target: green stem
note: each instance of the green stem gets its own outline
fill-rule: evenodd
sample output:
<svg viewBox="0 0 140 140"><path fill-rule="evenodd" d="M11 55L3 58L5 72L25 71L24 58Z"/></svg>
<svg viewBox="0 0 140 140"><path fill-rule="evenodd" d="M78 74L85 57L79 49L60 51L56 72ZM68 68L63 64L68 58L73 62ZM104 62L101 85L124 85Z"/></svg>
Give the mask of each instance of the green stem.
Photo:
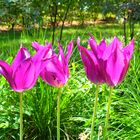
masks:
<svg viewBox="0 0 140 140"><path fill-rule="evenodd" d="M105 127L104 131L103 140L106 140L107 139L107 135L108 123L110 113L110 109L111 103L112 93L113 87L110 87L110 90L108 102L107 112L105 122Z"/></svg>
<svg viewBox="0 0 140 140"><path fill-rule="evenodd" d="M93 140L94 128L96 116L97 105L98 101L98 95L99 89L99 85L96 86L95 100L93 110L93 114L91 127L91 131L90 140Z"/></svg>
<svg viewBox="0 0 140 140"><path fill-rule="evenodd" d="M23 93L19 93L20 99L20 140L23 140L23 106L22 108L23 104L22 100L23 96Z"/></svg>
<svg viewBox="0 0 140 140"><path fill-rule="evenodd" d="M60 140L60 101L61 93L61 89L59 89L59 92L57 96L57 140Z"/></svg>

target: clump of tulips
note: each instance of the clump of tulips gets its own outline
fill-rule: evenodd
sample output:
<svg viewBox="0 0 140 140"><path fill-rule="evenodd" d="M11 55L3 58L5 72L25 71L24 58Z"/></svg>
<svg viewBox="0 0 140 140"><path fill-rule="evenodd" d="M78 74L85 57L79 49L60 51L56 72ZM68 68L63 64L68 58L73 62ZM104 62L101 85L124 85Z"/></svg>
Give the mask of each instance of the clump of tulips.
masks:
<svg viewBox="0 0 140 140"><path fill-rule="evenodd" d="M95 101L94 105L92 121L91 130L90 140L94 139L93 138L94 130L94 125L96 117L96 113L98 98L98 94L99 86L104 83L105 83L110 86L110 91L106 116L104 132L103 137L104 140L107 139L107 131L109 115L111 102L112 91L113 87L121 83L125 76L127 72L129 65L130 59L131 59L134 48L134 39L132 39L130 43L129 43L124 49L122 44L116 36L108 46L103 38L99 45L96 42L92 35L90 35L90 37L88 41L88 43L91 48L91 50L89 50L84 47L80 45L80 38L78 38L77 43L84 66L87 77L89 80L97 85L96 93L95 97Z"/></svg>
<svg viewBox="0 0 140 140"><path fill-rule="evenodd" d="M73 40L68 45L66 54L65 56L62 46L58 41L59 51L57 55L52 48L52 44L47 42L44 46L41 45L37 42L32 42L32 46L36 51L35 55L31 56L27 49L21 46L16 56L13 61L12 66L1 60L0 61L0 74L4 76L7 81L9 82L10 86L15 92L19 92L20 100L20 140L23 140L23 115L22 102L23 92L32 88L35 84L39 76L47 83L55 87L59 88L59 92L57 96L57 140L60 140L60 99L62 92L62 87L67 83L69 76L69 72L68 63L72 52L73 46ZM120 42L116 36L108 46L103 38L99 45L98 45L91 34L88 43L92 50L89 50L84 47L80 45L80 38L77 39L77 43L85 70L88 79L97 85L97 89L96 90L94 107L92 120L90 140L93 140L94 131L96 115L98 96L99 86L104 83L108 84L110 87L110 93L108 101L108 106L105 123L104 134L104 140L108 138L107 131L109 116L111 101L112 88L118 84L122 82L127 72L129 66L129 62L131 58L134 48L134 39L124 48L121 42Z"/></svg>
<svg viewBox="0 0 140 140"><path fill-rule="evenodd" d="M61 88L67 83L69 76L69 71L68 64L72 51L73 45L73 41L72 41L68 44L67 49L67 51L66 55L65 55L62 47L60 43L61 42L58 42L59 48L59 53L57 54L55 54L53 49L52 48L51 44L47 43L46 42L46 47L49 47L50 45L51 49L52 59L49 60L45 67L41 72L40 75L41 77L44 81L52 86L59 88L59 92L57 96L57 140L60 140L60 98L62 93ZM33 42L32 45L34 49L38 52L44 48L44 46L42 46L36 42Z"/></svg>

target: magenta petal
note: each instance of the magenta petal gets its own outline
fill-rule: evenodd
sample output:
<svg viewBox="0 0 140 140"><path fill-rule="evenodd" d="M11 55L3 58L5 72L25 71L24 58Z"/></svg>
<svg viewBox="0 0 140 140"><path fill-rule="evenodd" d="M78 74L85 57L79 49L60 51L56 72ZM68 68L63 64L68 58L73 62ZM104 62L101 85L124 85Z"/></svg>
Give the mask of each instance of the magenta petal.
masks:
<svg viewBox="0 0 140 140"><path fill-rule="evenodd" d="M56 59L51 60L53 61L49 61L51 62L47 64L47 70L51 72L55 73L56 77L56 80L57 78L59 82L60 80L64 85L66 83L69 76L68 63L65 64L67 65L61 66L61 65L60 61L56 58Z"/></svg>
<svg viewBox="0 0 140 140"><path fill-rule="evenodd" d="M14 72L20 63L25 60L31 57L30 54L26 48L21 47L13 61L12 66L13 72Z"/></svg>
<svg viewBox="0 0 140 140"><path fill-rule="evenodd" d="M123 49L123 45L120 41L115 35L112 42L112 43L115 42L117 42L117 46L119 49Z"/></svg>
<svg viewBox="0 0 140 140"><path fill-rule="evenodd" d="M44 68L48 62L49 58L50 60L52 55L52 49L51 51L50 47L43 47L43 49L41 49L38 51L37 52L33 57L32 60L35 66L36 70L36 75L38 76L40 73Z"/></svg>
<svg viewBox="0 0 140 140"><path fill-rule="evenodd" d="M49 42L46 41L45 46L48 46Z"/></svg>
<svg viewBox="0 0 140 140"><path fill-rule="evenodd" d="M66 60L67 64L69 60L72 52L73 46L73 41L72 41L68 44L67 49Z"/></svg>
<svg viewBox="0 0 140 140"><path fill-rule="evenodd" d="M132 39L130 43L123 49L123 53L125 58L124 62L125 64L125 66L119 80L119 83L123 80L127 72L129 65L130 60L132 56L132 54L134 50L134 39Z"/></svg>
<svg viewBox="0 0 140 140"><path fill-rule="evenodd" d="M95 55L90 51L83 47L79 46L81 57L84 64L85 69L87 76L89 80L95 83L102 83L104 82L104 78L101 71L100 70L100 65Z"/></svg>
<svg viewBox="0 0 140 140"><path fill-rule="evenodd" d="M131 58L134 50L134 39L132 39L130 43L124 48L123 47L123 52L126 57L127 61L130 61Z"/></svg>
<svg viewBox="0 0 140 140"><path fill-rule="evenodd" d="M69 76L68 63L67 58L65 58L64 51L60 43L58 41L59 45L59 52L58 56L53 59L53 62L55 66L57 69L58 71L59 69L59 73L61 74L59 74L61 78L60 78L57 80L62 79L59 81L62 81L62 83L66 83L67 80ZM71 47L73 46L70 46L70 49L72 49ZM70 54L72 52L69 52L69 56ZM72 50L68 50L70 51Z"/></svg>
<svg viewBox="0 0 140 140"><path fill-rule="evenodd" d="M106 69L106 78L107 82L110 86L114 86L118 84L121 77L120 77L124 69L125 65L124 61L125 59L122 51L118 48L116 48L114 53L112 53L110 57L109 57L107 61L106 67L105 71Z"/></svg>
<svg viewBox="0 0 140 140"><path fill-rule="evenodd" d="M105 48L102 58L103 60L107 60L110 56L115 50L117 48L122 49L122 43L117 39L119 38L115 37L114 38L110 44L109 44L107 48L106 46L106 50Z"/></svg>
<svg viewBox="0 0 140 140"><path fill-rule="evenodd" d="M64 51L61 44L60 45L60 41L59 43L58 41L59 49L58 59L61 66L62 67L64 67L66 64L67 63L65 58Z"/></svg>
<svg viewBox="0 0 140 140"><path fill-rule="evenodd" d="M107 46L106 47L106 43L104 39L102 39L102 40L97 48L97 52L99 60L101 58L102 58L104 52Z"/></svg>
<svg viewBox="0 0 140 140"><path fill-rule="evenodd" d="M31 58L30 58L26 60L21 63L20 64L17 68L13 76L15 85L16 85L14 90L20 92L24 91L22 90L30 89L32 87L33 79L34 81L34 76L31 75L34 75L35 71L32 67L33 63L31 62ZM30 72L30 76L29 74Z"/></svg>
<svg viewBox="0 0 140 140"><path fill-rule="evenodd" d="M40 75L44 81L48 83L48 84L52 86L56 86L57 88L58 84L58 83L56 79L56 75L51 72L50 72L45 69L40 73Z"/></svg>
<svg viewBox="0 0 140 140"><path fill-rule="evenodd" d="M46 42L45 46L40 45L38 42L34 42L33 41L32 46L36 51L36 52L42 49L46 48L50 49L48 53L46 54L48 54L47 57L51 57L53 54L55 57L54 49L53 51L52 44L47 42Z"/></svg>
<svg viewBox="0 0 140 140"><path fill-rule="evenodd" d="M62 70L65 69L58 64L60 63L56 63L50 60L49 63L48 62L45 68L41 73L40 75L44 81L50 84L50 85L59 87L60 85L64 85L67 81L69 75L65 75L67 74Z"/></svg>
<svg viewBox="0 0 140 140"><path fill-rule="evenodd" d="M80 45L80 37L78 37L77 42L76 41L78 48Z"/></svg>
<svg viewBox="0 0 140 140"><path fill-rule="evenodd" d="M97 46L98 46L96 42L92 36L91 36L89 40L88 39L88 43L92 50L95 55L97 55Z"/></svg>
<svg viewBox="0 0 140 140"><path fill-rule="evenodd" d="M38 77L36 74L36 70L34 66L34 65L31 60L29 60L25 62L22 64L23 69L24 68L26 68L24 74L23 80L23 84L25 89L31 89L34 85L35 84Z"/></svg>
<svg viewBox="0 0 140 140"><path fill-rule="evenodd" d="M42 49L39 49L35 55L34 55L32 59L34 63L37 63L41 61L42 60L50 59L52 55L52 49L51 51L50 47L42 47Z"/></svg>
<svg viewBox="0 0 140 140"><path fill-rule="evenodd" d="M127 72L129 66L129 62L128 64L126 60L124 60L124 65L125 65L122 72L120 76L119 82L117 83L121 83L123 80Z"/></svg>
<svg viewBox="0 0 140 140"><path fill-rule="evenodd" d="M32 42L32 47L37 51L41 49L42 49L43 46L41 45L37 42Z"/></svg>
<svg viewBox="0 0 140 140"><path fill-rule="evenodd" d="M84 66L86 74L89 80L95 83L97 82L96 77L95 70L97 74L97 72L96 69L97 71L96 67L98 64L97 60L94 54L93 53L91 57L91 51L90 51L85 48L81 46L80 45L80 39L78 36L77 43L78 47L80 51L80 53Z"/></svg>
<svg viewBox="0 0 140 140"><path fill-rule="evenodd" d="M12 69L10 65L5 62L1 60L0 61L0 74L2 74L11 85L12 83L11 84L12 81Z"/></svg>

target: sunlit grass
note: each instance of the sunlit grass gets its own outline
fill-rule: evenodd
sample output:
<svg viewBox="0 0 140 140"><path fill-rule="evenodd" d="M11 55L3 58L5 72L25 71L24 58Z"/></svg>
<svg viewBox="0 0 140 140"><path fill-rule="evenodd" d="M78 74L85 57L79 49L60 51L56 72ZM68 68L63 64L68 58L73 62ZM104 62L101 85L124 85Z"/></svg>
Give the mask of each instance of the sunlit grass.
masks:
<svg viewBox="0 0 140 140"><path fill-rule="evenodd" d="M68 82L64 89L64 93L62 94L61 109L61 139L68 140L73 140L78 139L79 135L82 133L89 136L93 104L95 95L95 85L88 81L86 77L76 44L77 37L80 36L82 45L87 46L87 41L89 32L94 36L98 43L103 37L107 40L107 44L116 34L120 40L124 42L123 33L123 25L115 24L103 24L99 25L88 25L81 27L76 26L74 27L67 27L64 29L63 38L61 42L65 48L71 39L74 39L74 48L69 65L70 67L70 77ZM124 81L113 90L112 104L111 108L110 125L109 129L110 139L114 140L139 140L140 138L140 65L139 57L140 58L139 48L140 42L140 35L139 26L136 24L135 35L135 49L128 72ZM36 139L39 140L45 140L46 138L52 140L56 139L56 105L57 89L49 86L40 79L32 90L25 92L23 97L24 101L24 135L25 139L30 140ZM19 103L18 105L19 100L18 95L11 90L5 79L1 75L0 80L0 139L5 140L18 140L19 118ZM43 44L47 41L51 42L51 37L52 33L51 29L42 29L39 31L35 30L19 32L5 32L0 33L0 59L11 62L16 53L19 48L21 43L30 50L33 54L34 52L31 46L32 41L37 41ZM99 91L99 102L95 130L96 134L95 139L97 139L98 129L99 127L103 129L106 110L106 105L108 94L108 87L104 84ZM54 47L57 48L57 42L59 38L59 28L57 28L55 34L55 40ZM126 33L130 33L128 29ZM102 139L102 133L100 137Z"/></svg>

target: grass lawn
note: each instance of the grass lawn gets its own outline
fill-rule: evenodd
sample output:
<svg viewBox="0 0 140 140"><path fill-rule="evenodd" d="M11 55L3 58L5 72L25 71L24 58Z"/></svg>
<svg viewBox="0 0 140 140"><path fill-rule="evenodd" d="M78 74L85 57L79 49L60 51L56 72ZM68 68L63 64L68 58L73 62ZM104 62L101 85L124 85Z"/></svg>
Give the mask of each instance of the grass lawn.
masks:
<svg viewBox="0 0 140 140"><path fill-rule="evenodd" d="M61 42L64 49L71 39L73 39L75 44L69 65L70 69L70 77L67 84L63 89L63 93L61 99L61 140L77 140L81 136L87 135L89 138L93 105L95 98L95 85L90 82L86 77L76 44L77 37L79 36L81 40L81 44L86 47L89 31L94 36L98 43L99 43L102 38L106 39L108 44L112 40L115 35L124 43L123 32L123 25L117 24L100 24L96 25L86 25L82 27L77 26L73 27L65 27L63 34L63 38ZM123 82L119 86L114 87L113 91L111 109L111 115L110 115L108 135L110 140L140 140L140 60L140 34L139 25L136 25L135 34L135 49L128 72ZM40 77L34 88L24 93L24 139L29 140L56 140L56 100L58 89L45 84ZM19 140L19 95L11 90L6 80L0 75L0 140ZM39 32L36 28L29 32L25 31L10 31L0 32L0 59L11 63L15 55L19 48L21 43L31 51L29 52L35 53L31 47L32 41L37 41L43 44L47 41L51 42L51 37L52 33L51 29L41 29ZM94 139L97 140L99 136L102 139L102 131L99 135L98 130L104 128L104 124L106 112L106 107L109 90L106 85L102 85L100 88L99 94L96 125L95 126L95 135ZM57 52L57 42L59 38L59 28L56 28L54 47ZM127 34L129 34L129 30L127 30Z"/></svg>

